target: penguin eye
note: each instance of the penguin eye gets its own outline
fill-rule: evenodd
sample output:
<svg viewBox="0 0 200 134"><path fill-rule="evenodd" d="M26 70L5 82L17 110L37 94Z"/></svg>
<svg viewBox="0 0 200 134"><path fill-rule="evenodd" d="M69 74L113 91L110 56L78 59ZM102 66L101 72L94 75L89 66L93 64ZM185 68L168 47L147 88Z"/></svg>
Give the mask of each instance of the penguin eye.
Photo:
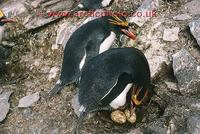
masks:
<svg viewBox="0 0 200 134"><path fill-rule="evenodd" d="M113 19L108 19L110 24L121 26L126 27L130 26L129 25L128 21L124 21L117 16L113 16L112 15Z"/></svg>

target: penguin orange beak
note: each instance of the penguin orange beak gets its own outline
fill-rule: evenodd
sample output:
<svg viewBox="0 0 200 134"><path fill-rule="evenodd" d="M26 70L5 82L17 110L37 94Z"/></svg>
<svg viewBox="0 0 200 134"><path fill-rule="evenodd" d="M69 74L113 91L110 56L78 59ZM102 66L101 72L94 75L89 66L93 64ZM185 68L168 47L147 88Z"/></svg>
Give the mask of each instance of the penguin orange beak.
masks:
<svg viewBox="0 0 200 134"><path fill-rule="evenodd" d="M136 37L135 33L132 32L132 31L125 29L121 29L122 32L130 38L134 40L136 39Z"/></svg>
<svg viewBox="0 0 200 134"><path fill-rule="evenodd" d="M144 97L140 100L137 99L138 96L142 88L138 89L138 88L137 86L133 92L132 97L131 95L132 105L138 106L139 105L140 105L148 94L148 91L146 91Z"/></svg>
<svg viewBox="0 0 200 134"><path fill-rule="evenodd" d="M12 23L17 22L16 20L7 18L4 18L0 20L0 22L8 23Z"/></svg>

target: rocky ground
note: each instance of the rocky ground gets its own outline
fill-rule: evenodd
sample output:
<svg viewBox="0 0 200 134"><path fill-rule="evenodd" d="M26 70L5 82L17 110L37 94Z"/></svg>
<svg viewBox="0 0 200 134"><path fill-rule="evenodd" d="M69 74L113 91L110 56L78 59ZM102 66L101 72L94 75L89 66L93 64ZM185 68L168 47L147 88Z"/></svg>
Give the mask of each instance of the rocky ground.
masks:
<svg viewBox="0 0 200 134"><path fill-rule="evenodd" d="M142 11L156 10L156 16L149 18L128 18L133 25L132 28L136 31L138 36L136 41L132 41L123 36L122 39L124 43L123 47L128 46L133 46L138 48L144 52L149 62L151 70L152 82L156 85L155 90L159 96L153 96L150 102L142 105L136 109L137 121L135 124L131 124L117 125L111 121L109 113L102 112L85 121L81 129L82 133L112 134L116 133L140 134L144 133L169 134L179 133L200 134L200 29L200 0L147 0L143 2L143 0L115 0L111 7L107 8L113 10ZM49 11L64 11L72 8L74 0L19 0L16 2L13 0L0 1L0 7L8 17L13 17L17 19L18 23L6 25L6 31L4 40L1 45L4 56L0 63L0 133L4 134L19 133L29 133L40 134L47 133L56 134L71 133L77 118L71 106L71 100L76 92L76 85L66 86L61 93L50 100L43 99L45 94L51 89L59 77L59 73L62 60L62 54L64 46L71 33L87 19L86 17L82 18L71 18L49 17L45 14Z"/></svg>

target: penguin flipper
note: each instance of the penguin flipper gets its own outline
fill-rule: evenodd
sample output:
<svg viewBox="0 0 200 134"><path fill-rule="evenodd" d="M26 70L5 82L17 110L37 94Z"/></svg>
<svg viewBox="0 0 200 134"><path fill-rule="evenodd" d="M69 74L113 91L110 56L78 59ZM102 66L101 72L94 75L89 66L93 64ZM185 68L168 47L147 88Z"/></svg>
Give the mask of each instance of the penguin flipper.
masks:
<svg viewBox="0 0 200 134"><path fill-rule="evenodd" d="M117 82L114 87L112 87L111 91L103 98L101 99L100 103L103 105L105 105L111 102L124 90L127 85L127 84L132 83L132 79L131 74L129 74L124 72L120 74L117 80Z"/></svg>
<svg viewBox="0 0 200 134"><path fill-rule="evenodd" d="M88 41L87 45L85 49L86 49L86 53L87 57L86 58L87 60L85 61L87 61L92 58L96 56L99 52L98 46L97 48L95 44L97 43L92 40Z"/></svg>

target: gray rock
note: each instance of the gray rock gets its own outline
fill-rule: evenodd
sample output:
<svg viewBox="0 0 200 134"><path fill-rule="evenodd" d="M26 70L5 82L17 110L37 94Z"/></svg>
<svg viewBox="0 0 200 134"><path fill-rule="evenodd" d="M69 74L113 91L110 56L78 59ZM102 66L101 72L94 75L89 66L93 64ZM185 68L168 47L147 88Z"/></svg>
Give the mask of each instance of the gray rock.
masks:
<svg viewBox="0 0 200 134"><path fill-rule="evenodd" d="M193 1L189 2L182 7L181 9L186 12L188 12L192 15L195 16L196 15L200 15L200 7L199 9L200 5L200 1L198 0L191 0Z"/></svg>
<svg viewBox="0 0 200 134"><path fill-rule="evenodd" d="M64 22L64 23L60 25L57 31L56 43L52 45L52 50L58 49L61 44L63 47L64 48L68 40L73 32L78 28L79 24L72 24L68 22Z"/></svg>
<svg viewBox="0 0 200 134"><path fill-rule="evenodd" d="M193 95L199 93L200 91L200 67L195 59L193 58L189 52L184 49L182 49L171 57L173 57L173 66L174 74L178 82L178 85L182 94L187 95L189 92L190 96L192 93Z"/></svg>
<svg viewBox="0 0 200 134"><path fill-rule="evenodd" d="M175 27L170 29L165 29L163 35L163 40L166 41L174 41L178 40L178 35L180 28L179 27Z"/></svg>
<svg viewBox="0 0 200 134"><path fill-rule="evenodd" d="M187 13L184 14L181 14L173 17L174 20L181 21L193 18Z"/></svg>
<svg viewBox="0 0 200 134"><path fill-rule="evenodd" d="M5 119L7 114L9 111L10 105L8 101L9 101L9 98L12 93L12 91L8 91L10 92L4 92L1 94L0 95L0 110L1 108L0 113L0 122L1 122Z"/></svg>
<svg viewBox="0 0 200 134"><path fill-rule="evenodd" d="M23 23L24 25L28 30L33 29L44 26L45 25L58 19L62 17L64 17L57 14L59 12L65 12L69 11L72 6L73 2L73 0L61 1L55 0L52 0L48 1L36 1L35 5L33 2L32 4L37 7L38 6L37 3L41 3L40 6L45 9L43 13L41 10L41 13L29 14L31 15L27 17ZM51 10L52 11L56 14L53 15L50 15Z"/></svg>
<svg viewBox="0 0 200 134"><path fill-rule="evenodd" d="M148 16L146 15L147 13L153 11L152 14L153 13L157 13L155 12L154 11L155 10L159 7L159 0L145 0L139 8L137 9L136 14L138 13L142 13L142 16L135 15L137 16L131 17L129 19L130 23L134 23L141 27L142 25L143 27L144 23L148 21L151 17L156 17L152 15L153 16Z"/></svg>
<svg viewBox="0 0 200 134"><path fill-rule="evenodd" d="M195 38L196 39L199 46L200 46L200 19L196 20L195 20L189 23L190 30L192 34Z"/></svg>
<svg viewBox="0 0 200 134"><path fill-rule="evenodd" d="M86 23L95 19L99 17L93 16L95 17L89 17L83 21L81 20L78 22L74 24L70 23L68 22L70 21L65 22L59 26L58 30L57 31L56 43L52 45L52 50L58 49L61 44L63 47L64 48L68 40L74 31L84 24L86 24ZM96 11L94 11L99 13L102 12L104 11L100 9Z"/></svg>
<svg viewBox="0 0 200 134"><path fill-rule="evenodd" d="M18 106L20 108L30 107L31 106L40 99L39 92L36 92L36 93L26 96L20 99Z"/></svg>
<svg viewBox="0 0 200 134"><path fill-rule="evenodd" d="M162 27L162 23L165 21L163 19L155 20L153 18L152 22L154 23L147 28L143 29L142 34L141 36L138 36L138 40L139 40L144 44L136 47L141 50L145 50L145 52L144 53L148 61L150 68L151 73L151 77L154 79L153 81L160 78L162 75L163 74L167 72L168 65L170 64L169 57L168 59L168 54L165 48L166 44L166 42L163 42L161 38L162 38L162 32L160 32L159 28ZM129 44L133 45L134 42L131 42L133 40L130 40L130 43L128 41L128 45ZM148 46L144 49L139 47L142 46Z"/></svg>
<svg viewBox="0 0 200 134"><path fill-rule="evenodd" d="M35 0L31 2L31 6L34 8L36 8L43 2L47 0Z"/></svg>
<svg viewBox="0 0 200 134"><path fill-rule="evenodd" d="M187 126L188 134L199 134L200 132L200 115L196 115L189 117L189 119L187 121Z"/></svg>
<svg viewBox="0 0 200 134"><path fill-rule="evenodd" d="M166 133L171 134L179 133L183 134L183 133L187 132L187 125L186 121L189 116L190 118L190 112L191 112L187 107L180 105L175 105L171 104L173 105L168 105L170 106L166 108L163 116L165 120L165 124L166 124L165 126L167 130Z"/></svg>
<svg viewBox="0 0 200 134"><path fill-rule="evenodd" d="M149 124L148 124L146 128L145 127L143 131L144 133L155 134L167 134L167 128L165 126L165 119L163 118L161 118L157 120Z"/></svg>
<svg viewBox="0 0 200 134"><path fill-rule="evenodd" d="M24 5L24 2L27 0L19 0L15 1L9 1L1 5L0 4L0 9L2 9L5 15L10 18L14 17L26 11L27 11Z"/></svg>
<svg viewBox="0 0 200 134"><path fill-rule="evenodd" d="M166 51L165 51L163 46L165 45L163 44L162 44L158 41L160 40L153 40L152 39L150 48L145 51L145 55L148 61L150 68L151 73L151 77L154 79L158 79L156 78L159 77L160 74L166 72L164 71L168 71L166 70L167 64L168 66L170 62L169 61L168 55Z"/></svg>

